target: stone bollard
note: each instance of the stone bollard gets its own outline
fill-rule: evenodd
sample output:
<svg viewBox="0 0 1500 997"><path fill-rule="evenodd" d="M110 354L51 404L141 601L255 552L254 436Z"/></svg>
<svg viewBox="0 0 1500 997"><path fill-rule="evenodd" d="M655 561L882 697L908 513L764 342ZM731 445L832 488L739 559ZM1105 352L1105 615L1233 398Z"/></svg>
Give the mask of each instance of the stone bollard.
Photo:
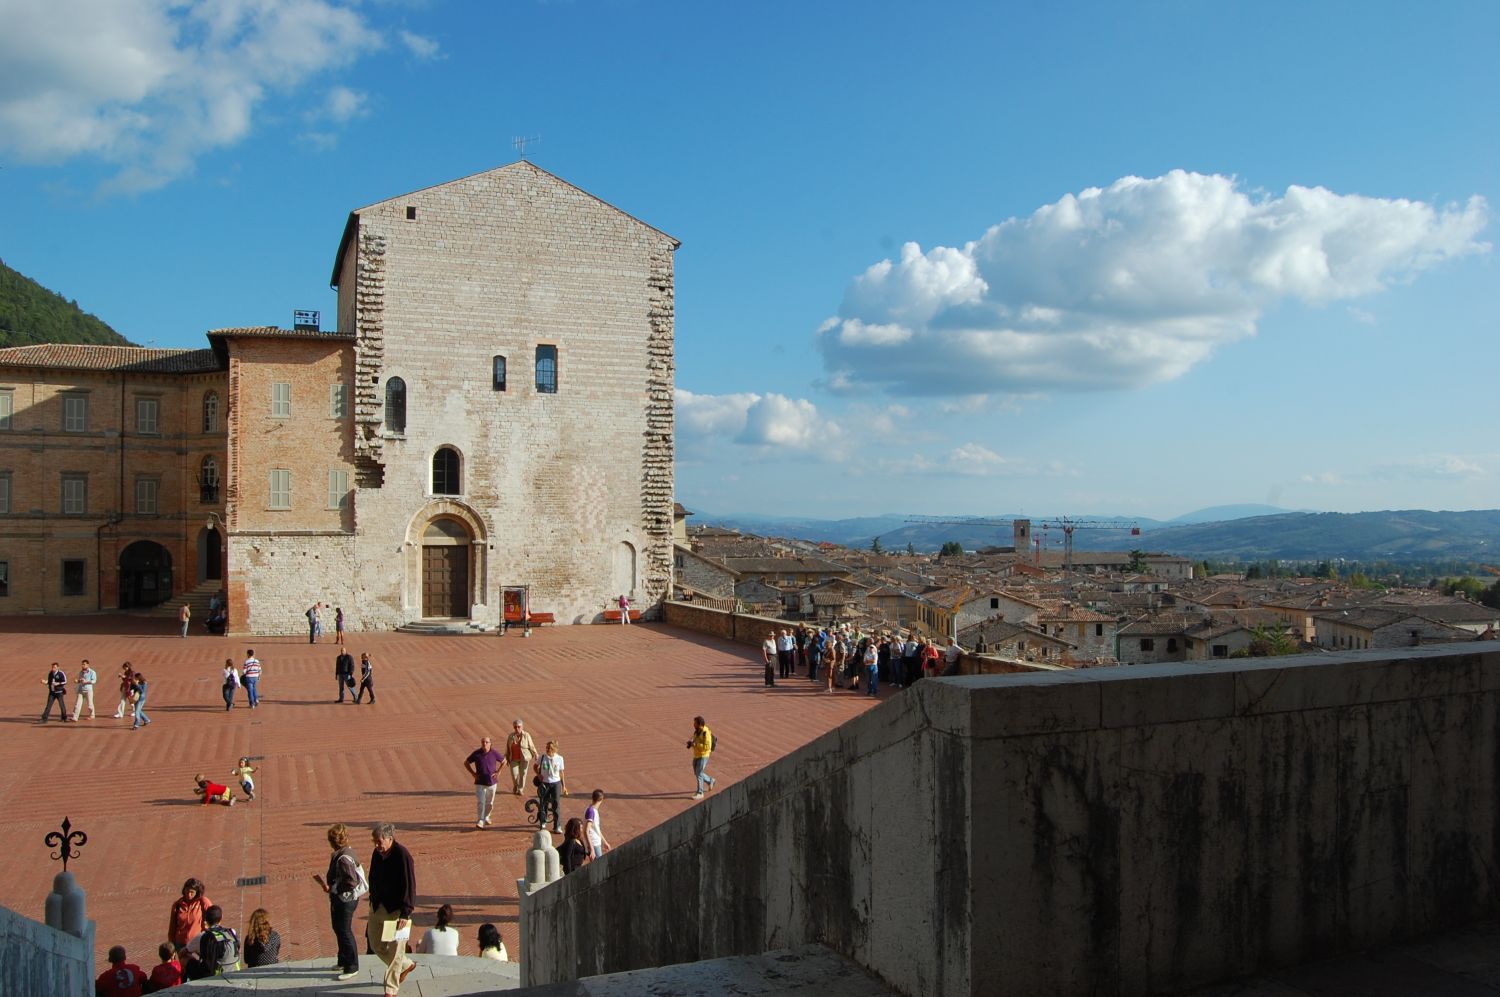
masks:
<svg viewBox="0 0 1500 997"><path fill-rule="evenodd" d="M524 881L526 892L531 892L561 878L560 857L552 842L551 835L542 828L534 833L532 847L528 852L526 862L527 875Z"/></svg>
<svg viewBox="0 0 1500 997"><path fill-rule="evenodd" d="M53 889L45 900L45 922L48 926L80 938L84 937L87 931L86 900L84 892L70 872L64 871L54 876Z"/></svg>

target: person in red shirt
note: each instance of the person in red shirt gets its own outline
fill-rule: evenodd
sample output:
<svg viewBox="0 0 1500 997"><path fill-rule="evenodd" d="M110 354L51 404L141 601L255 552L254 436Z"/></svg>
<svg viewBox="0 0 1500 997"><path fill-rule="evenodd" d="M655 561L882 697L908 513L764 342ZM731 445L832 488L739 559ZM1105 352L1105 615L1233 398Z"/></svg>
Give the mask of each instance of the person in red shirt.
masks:
<svg viewBox="0 0 1500 997"><path fill-rule="evenodd" d="M149 978L152 993L180 985L183 981L183 971L174 947L171 943L164 943L159 946L160 965L155 966Z"/></svg>
<svg viewBox="0 0 1500 997"><path fill-rule="evenodd" d="M97 997L141 997L146 976L139 966L126 962L126 949L122 946L114 946L109 950L108 957L111 966L96 979L95 990Z"/></svg>
<svg viewBox="0 0 1500 997"><path fill-rule="evenodd" d="M197 791L203 794L203 805L218 802L228 806L233 806L235 802L234 794L227 786L209 781L202 773L195 776Z"/></svg>

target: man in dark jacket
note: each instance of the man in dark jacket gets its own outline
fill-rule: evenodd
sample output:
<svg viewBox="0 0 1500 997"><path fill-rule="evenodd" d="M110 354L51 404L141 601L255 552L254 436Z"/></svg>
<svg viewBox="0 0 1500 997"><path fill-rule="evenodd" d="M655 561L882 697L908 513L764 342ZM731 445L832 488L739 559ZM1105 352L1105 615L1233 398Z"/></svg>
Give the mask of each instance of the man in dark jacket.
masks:
<svg viewBox="0 0 1500 997"><path fill-rule="evenodd" d="M345 695L346 689L353 694L355 689L353 656L346 650L342 650L336 657L336 675L339 686L339 703L345 702Z"/></svg>
<svg viewBox="0 0 1500 997"><path fill-rule="evenodd" d="M385 940L386 924L394 921L394 932L410 931L410 921L416 895L412 857L407 849L395 841L395 826L390 823L381 823L372 828L373 850L368 873L370 909L367 927L367 938L371 949L387 966L383 981L385 994L397 994L401 983L415 967L415 962L405 954L405 938Z"/></svg>

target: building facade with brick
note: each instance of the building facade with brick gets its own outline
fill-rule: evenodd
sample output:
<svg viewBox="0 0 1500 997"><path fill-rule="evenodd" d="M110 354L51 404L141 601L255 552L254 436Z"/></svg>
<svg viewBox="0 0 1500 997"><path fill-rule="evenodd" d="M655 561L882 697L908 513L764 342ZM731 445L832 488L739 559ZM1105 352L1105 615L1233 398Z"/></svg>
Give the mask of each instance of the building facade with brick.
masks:
<svg viewBox="0 0 1500 997"><path fill-rule="evenodd" d="M343 608L349 628L383 629L426 617L497 624L508 600L567 622L590 622L623 593L648 614L671 589L673 526L673 257L678 241L525 161L359 208L348 217L331 276L339 297L337 332L230 327L209 333L211 350L128 352L71 368L52 346L49 381L0 350L0 417L9 390L13 429L0 435L11 463L0 468L0 499L25 510L26 537L0 533L0 564L8 564L11 591L40 577L32 561L69 574L68 593L77 592L75 560L86 561L84 593L44 597L56 579L27 590L27 611L89 610L123 605L125 547L150 532L175 567L154 582L179 592L223 576L233 632L296 632L314 601ZM40 444L77 462L115 457L121 470L90 470L84 513L77 512L77 487L28 456ZM84 394L97 418L84 430L63 431L62 395ZM157 480L157 512L136 514L125 500L103 498ZM156 433L129 432L136 402L157 392ZM204 503L203 458L212 456L217 504ZM214 432L203 432L208 392L220 398ZM31 505L46 487L58 492L56 501ZM217 540L223 550L212 565L203 550ZM32 425L50 420L60 427L32 435Z"/></svg>

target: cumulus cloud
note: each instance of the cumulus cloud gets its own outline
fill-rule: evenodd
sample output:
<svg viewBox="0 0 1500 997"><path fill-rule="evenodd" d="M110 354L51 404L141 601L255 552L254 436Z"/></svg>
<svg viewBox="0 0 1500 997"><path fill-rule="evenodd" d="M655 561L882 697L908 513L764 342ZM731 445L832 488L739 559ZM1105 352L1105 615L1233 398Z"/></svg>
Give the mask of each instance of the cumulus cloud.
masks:
<svg viewBox="0 0 1500 997"><path fill-rule="evenodd" d="M731 443L762 450L812 451L829 445L842 437L844 433L837 423L822 416L813 403L804 399L793 399L776 393L760 394L751 392L722 395L699 394L679 387L675 393L676 416L680 438L689 447Z"/></svg>
<svg viewBox="0 0 1500 997"><path fill-rule="evenodd" d="M416 57L423 60L438 58L440 50L439 44L436 40L422 36L406 30L401 30L398 36L403 45Z"/></svg>
<svg viewBox="0 0 1500 997"><path fill-rule="evenodd" d="M850 283L837 316L825 321L816 334L831 390L863 390L875 384L908 394L954 395L1025 391L1114 389L1170 380L1209 358L1217 347L1254 333L1262 309L1283 298L1317 304L1369 295L1448 260L1490 249L1477 238L1489 221L1488 205L1477 195L1461 206L1336 194L1322 188L1291 186L1280 196L1259 196L1243 190L1234 178L1177 171L1154 179L1124 177L1106 188L1092 188L998 224L961 248L903 246L898 260L880 261Z"/></svg>
<svg viewBox="0 0 1500 997"><path fill-rule="evenodd" d="M347 1L335 0L17 0L7 5L4 31L0 33L0 145L29 162L56 162L86 154L116 166L112 189L151 190L189 172L199 154L237 142L249 132L255 114L271 93L290 93L318 73L344 66L382 44L381 37Z"/></svg>
<svg viewBox="0 0 1500 997"><path fill-rule="evenodd" d="M367 113L367 94L342 86L335 86L328 94L324 108L324 112L328 118L338 122L345 122L353 118L362 116Z"/></svg>

